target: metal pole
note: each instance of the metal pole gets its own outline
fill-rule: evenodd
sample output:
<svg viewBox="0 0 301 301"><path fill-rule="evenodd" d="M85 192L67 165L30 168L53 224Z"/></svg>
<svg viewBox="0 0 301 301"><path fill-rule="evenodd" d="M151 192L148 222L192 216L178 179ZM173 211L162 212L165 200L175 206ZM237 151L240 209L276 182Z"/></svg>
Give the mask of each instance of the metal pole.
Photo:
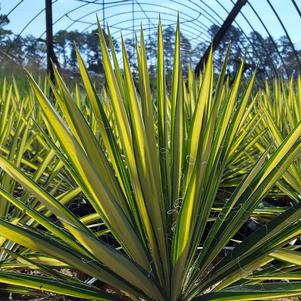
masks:
<svg viewBox="0 0 301 301"><path fill-rule="evenodd" d="M103 0L102 3L103 17L103 24L102 25L104 32L106 31L105 16L105 0Z"/></svg>
<svg viewBox="0 0 301 301"><path fill-rule="evenodd" d="M52 18L52 0L45 0L46 23L46 34L47 54L47 73L49 74L51 81L54 81L54 72L53 70L51 61L55 62L56 60L53 48L53 37Z"/></svg>
<svg viewBox="0 0 301 301"><path fill-rule="evenodd" d="M135 49L136 51L135 44L135 14L134 16L135 12L135 4L134 0L132 0L132 65L134 65L135 55Z"/></svg>
<svg viewBox="0 0 301 301"><path fill-rule="evenodd" d="M209 55L211 47L213 51L216 50L220 43L223 39L231 25L243 6L246 4L247 0L238 0L234 6L224 22L214 37L211 45L208 47L203 56L200 60L195 69L195 74L198 76L200 74L201 70Z"/></svg>

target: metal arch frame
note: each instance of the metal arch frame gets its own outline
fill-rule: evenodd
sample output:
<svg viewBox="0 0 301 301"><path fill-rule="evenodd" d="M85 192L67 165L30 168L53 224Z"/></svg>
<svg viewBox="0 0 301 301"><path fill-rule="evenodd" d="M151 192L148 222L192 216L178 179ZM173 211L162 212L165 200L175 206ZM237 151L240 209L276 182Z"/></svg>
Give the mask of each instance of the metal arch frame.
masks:
<svg viewBox="0 0 301 301"><path fill-rule="evenodd" d="M110 28L114 28L118 30L116 31L111 31L111 35L113 36L116 35L122 31L131 31L132 33L132 28L131 26L127 27L119 27L115 25L120 24L127 22L129 21L127 20L123 20L123 21L112 24L110 24ZM189 30L185 32L189 34L186 35L190 38L190 42L191 40L195 40L203 37L203 32L198 35L193 35ZM87 27L80 31L81 33L86 31L90 28L94 26L96 26L95 23L83 21L78 21L88 25ZM173 22L173 20L171 19L163 18L165 17L161 18L162 21ZM176 25L176 21L175 23L169 23L168 25L164 25L161 27L167 27L171 25ZM157 25L154 25L150 28L153 29L157 28ZM156 20L158 19L154 17L150 17L151 20ZM140 24L136 25L135 24L135 28L140 28ZM204 38L201 40L206 42L210 41ZM144 20L144 18L136 18L136 20Z"/></svg>
<svg viewBox="0 0 301 301"><path fill-rule="evenodd" d="M110 28L114 28L118 29L115 31L113 31L111 32L112 36L117 35L117 34L122 32L123 31L130 31L127 33L123 34L123 38L124 38L131 35L132 33L132 27L124 28L116 28L116 27L116 25L122 23L120 22L110 25ZM196 37L195 35L190 35L186 30L185 34L189 39L189 41L192 41L196 39L203 39L200 41L204 42L202 41L208 42L208 40L206 40L203 38L202 37L202 33L200 34ZM93 23L92 23L89 25L80 32L84 32L86 31L90 28L94 26L97 26ZM161 19L164 23L164 21L173 22L173 20L165 18L161 16ZM167 27L170 25L176 25L176 22L163 26L164 27L162 28ZM135 28L140 29L140 25L136 25ZM157 25L155 25L155 26L150 29L156 29L157 27ZM185 52L186 51L185 48L183 48L181 49ZM128 22L128 20L126 20L122 22ZM117 61L121 62L121 58ZM155 17L151 18L156 20L156 18ZM195 44L197 45L200 43L199 42Z"/></svg>
<svg viewBox="0 0 301 301"><path fill-rule="evenodd" d="M65 30L71 27L74 23L79 22L79 20L84 18L87 14L83 15L85 16L80 17L75 20L65 28ZM87 30L93 26L95 26L95 23L91 23L87 22L89 24L87 27L82 30L82 32L86 31ZM179 22L182 24L184 24L193 21L193 19L186 19L185 17L184 21ZM116 17L116 15L120 15L120 13L118 14L110 15L107 19ZM173 14L164 12L160 14L164 14L169 15L171 16L175 16ZM195 37L194 33L193 32L191 38L190 36L190 41L194 39ZM99 10L95 10L92 12L90 12L89 15L96 12L101 10L97 9ZM201 34L209 36L208 35L206 31ZM112 34L113 35L114 35L119 32L117 31ZM188 37L188 33L187 35L188 30L185 31L185 32ZM164 7L169 9L170 11L170 8L164 6ZM124 29L122 30L127 30L127 28L122 28ZM130 26L128 28L131 28L130 31L132 31L132 29ZM151 11L156 13L158 12L156 11ZM112 7L114 7L114 5L109 6ZM179 11L172 9L177 12ZM154 6L155 5L149 4L150 5ZM131 33L127 34L126 35L126 36L130 34ZM167 20L165 17L164 20ZM124 12L121 14L125 14ZM127 22L129 21L131 20L127 20ZM127 12L130 13L130 12L131 11ZM174 25L176 23L175 21ZM203 39L202 39L203 41L205 40ZM208 39L207 43L209 41ZM186 13L185 15L187 15ZM120 23L119 21L118 23ZM194 24L193 22L192 24ZM120 29L119 31L121 31ZM200 34L199 36L201 36ZM190 26L191 28L191 25ZM198 31L198 28L197 29Z"/></svg>
<svg viewBox="0 0 301 301"><path fill-rule="evenodd" d="M74 11L77 10L82 7L87 5L92 4L100 5L101 3L96 0L92 1L78 0L76 1L80 2L85 3L69 11L55 21L53 24L57 23L61 19L66 16L72 19L67 15ZM214 24L206 15L209 15L207 14L202 14L198 11L189 6L174 0L170 0L168 1L173 2L185 7L193 11L198 13L198 17L197 18L201 15L203 15L210 23L210 21ZM85 14L72 22L69 26L64 29L66 30L71 27L74 23L78 22L89 14ZM200 27L206 31L202 33L208 36L207 32L208 28L203 22L198 21ZM130 2L127 0L119 0L121 1L108 2L114 4L110 7L115 6L120 3L123 4L125 3L127 4ZM162 8L177 12L177 10L167 7L163 5L158 5ZM140 3L136 0L136 2L140 8L142 12L146 15L145 11L142 7ZM155 6L152 4L148 3L144 3L144 5L148 5ZM134 35L134 26L132 25L133 37ZM196 20L191 19L193 20L187 20L187 22L191 22ZM133 9L133 4L134 2L132 0L132 9ZM109 16L113 18L115 16L113 15ZM44 34L44 33L40 36L41 38ZM22 30L24 31L27 26ZM207 12L204 10L203 8L203 12ZM184 22L180 22L182 23L186 22L186 19ZM93 11L92 13L96 12L97 11ZM30 23L34 20L33 18ZM103 9L105 8L103 5ZM133 10L132 10L132 14L133 14ZM148 20L150 20L149 17ZM104 3L103 1L102 4ZM183 14L186 15L188 14Z"/></svg>
<svg viewBox="0 0 301 301"><path fill-rule="evenodd" d="M130 37L132 33L132 29L130 27L129 32L122 34L123 38ZM118 28L116 32L112 32L112 35L119 33L125 30L124 28L120 28L119 30ZM189 39L189 41L190 41L197 38L194 36L190 36L190 35L186 33L186 35ZM181 51L186 52L187 52L187 49L185 47L181 47ZM164 21L172 21L169 19L165 19L161 17L161 20ZM136 27L138 31L140 29L140 25L138 24L139 25L135 25L135 29ZM155 27L151 27L151 29L156 29L157 27L157 25L153 26ZM122 58L121 58L118 60L120 64L121 60L122 62ZM117 28L114 26L110 26L110 28ZM205 41L204 39L203 41ZM207 40L206 42L208 42ZM95 27L95 24L94 25Z"/></svg>
<svg viewBox="0 0 301 301"><path fill-rule="evenodd" d="M271 4L269 0L268 1L268 2L281 25L286 35L289 40L294 53L300 67L300 61L297 53L289 35L286 29L286 28L280 18L273 6ZM285 64L277 46L274 42L274 40L270 34L268 33L268 34L273 42L274 46L277 50L277 51L280 55L281 61L283 66L286 70L287 73L287 70ZM234 21L236 24L240 29L248 40L254 51L254 48L252 44L245 33L240 26L238 22ZM292 0L293 3L296 9L300 16L301 16L300 10L299 10L297 5L296 4L295 0ZM278 74L275 67L274 63L272 63L272 65L274 72L276 75L277 76ZM266 31L268 32L267 28L264 26ZM215 0L220 4L222 4L217 0ZM248 20L243 16L245 20L249 21ZM250 25L250 22L248 22L248 25ZM204 3L204 1L200 1L203 3ZM239 13L243 14L242 12ZM263 23L264 25L264 22L260 22ZM207 7L209 6L207 5L206 5Z"/></svg>
<svg viewBox="0 0 301 301"><path fill-rule="evenodd" d="M109 28L113 28L117 29L116 31L112 31L112 36L116 35L119 33L120 33L125 30L125 31L129 31L132 32L132 28L119 28L115 25L123 22L119 22L109 26L111 27ZM189 39L189 41L198 40L200 39L205 42L208 42L208 40L204 39L201 34L197 36L190 34L188 31L186 31L186 35ZM172 21L171 19L163 18L161 16L161 20L164 21ZM150 28L152 29L156 29L157 28L157 24ZM140 25L138 24L139 25L135 25L135 28L140 29ZM123 37L125 37L130 34L129 33L125 33L124 35L123 33ZM167 26L164 27L168 27L168 24ZM128 21L123 21L126 22ZM154 17L153 19L155 19ZM95 27L95 24L94 25ZM187 33L188 32L188 35Z"/></svg>
<svg viewBox="0 0 301 301"><path fill-rule="evenodd" d="M132 27L125 28L123 27L117 27L116 25L124 22L128 22L128 20L124 20L124 21L112 24L111 26L110 24L110 28L116 29L116 31L111 31L112 36L116 35L121 32L124 31L130 31L124 34L123 33L123 37L126 37L132 34ZM204 40L206 39L202 38L202 34L198 35L199 36L192 35L186 32L186 36L190 39L188 40L191 41L198 39L202 39L202 41L208 42L208 40ZM81 31L79 32L84 32L88 29L87 28L90 28L96 24L92 23L86 27L86 28ZM167 22L173 21L173 20L162 17L161 16L161 20L164 21L169 21ZM150 28L152 29L156 29L157 28L157 24ZM139 25L135 25L135 28L140 29L140 25L138 24ZM150 19L157 19L154 17ZM168 25L164 26L162 27L167 27ZM143 19L142 17L141 20Z"/></svg>
<svg viewBox="0 0 301 301"><path fill-rule="evenodd" d="M77 22L92 14L102 10L94 10L91 12L87 13L73 21L74 22L70 24L66 27L63 29L67 30ZM133 11L126 11L128 12L123 12L111 15L108 17L106 18L109 19L118 16L131 13ZM183 18L181 19L185 21L181 21L180 24L184 24L193 21L198 21L195 19L190 19L181 17ZM199 27L193 26L197 28L197 29L201 28L204 30L205 30L204 34L208 34L205 32L208 28L206 25L202 24L203 28L200 25ZM153 7L157 7L168 8L160 5L150 4L148 4L151 5ZM159 13L158 12L158 11L145 10L145 12ZM160 13L163 14L168 14L174 16L174 14L163 12ZM181 15L184 16L190 17L189 15L185 13ZM139 10L135 10L135 14L137 11L137 13L141 11ZM177 10L171 9L170 10L177 12ZM112 7L107 7L110 8L115 6L110 6ZM67 14L68 13L64 14L67 15ZM130 19L127 20L130 21Z"/></svg>
<svg viewBox="0 0 301 301"><path fill-rule="evenodd" d="M185 17L185 20L181 22L182 24L187 22L191 22L194 20L192 19L186 19ZM92 24L88 24L90 25L86 27L83 31L86 30L96 24L94 23ZM191 41L193 36L194 37L195 37L195 33L193 33L190 39ZM61 17L58 19L62 19L63 16L67 16L65 15L69 13L69 12L65 14ZM73 23L74 25L74 22L72 23L67 27L65 28L69 28ZM204 34L202 35L206 35L206 31L202 33ZM93 4L100 4L96 2L94 3L93 1ZM124 2L126 1L119 1L119 3ZM113 15L107 18L113 17L115 16ZM72 11L76 10L76 8L75 7ZM199 31L199 28L196 28L197 31ZM189 30L186 30L186 36L188 31ZM116 2L112 3L116 5ZM166 8L170 9L171 8L165 7ZM93 11L93 13L96 12L96 11ZM113 6L115 5L111 5L111 7ZM169 15L173 16L172 14ZM77 22L79 19L78 17ZM82 2L81 0L80 2ZM126 2L128 2L127 0ZM97 12L98 11L99 11L98 9ZM156 10L155 12L157 12ZM100 10L101 11L101 8Z"/></svg>
<svg viewBox="0 0 301 301"><path fill-rule="evenodd" d="M175 0L168 0L178 4L192 11L197 12L204 18L208 21L213 23L217 23L214 15L220 18L219 14L213 9L203 0L198 0L201 4L207 7L207 9L205 9L198 3L193 2L192 0L187 1L200 9L198 10L193 7ZM272 36L266 26L264 21L261 18L256 10L248 0L247 1L247 5L251 6L251 9L259 21L270 38L281 61L283 67L288 76L287 67ZM300 57L296 50L289 34L278 13L269 0L266 0L272 9L274 14L275 15L290 43L300 69L301 69ZM55 21L52 25L57 23L67 15L83 7L91 4L98 5L103 5L105 0L73 0L82 4L74 8L63 15ZM117 0L115 1L106 1L106 9L108 4L124 3L129 4L135 2L139 7L141 11L149 22L152 20L147 14L143 7L144 4L137 0ZM45 8L40 11L30 20L25 25L21 30L16 36L19 37L25 30L36 18L40 16L45 9ZM202 35L202 39L206 33L205 29L206 25L201 22L196 20L194 23L197 28L204 30ZM300 9L295 0L291 0L297 12L301 19L301 13ZM9 14L13 13L18 6L26 0L21 0L7 13ZM252 30L255 30L242 12L240 13L244 19L248 24ZM240 26L238 22L235 22L240 28L242 32L246 37L246 35ZM170 11L176 10L169 7L164 7ZM273 70L277 72L274 63L272 62ZM58 0L53 0L52 3L58 2ZM250 46L254 49L251 42ZM45 33L40 36L42 37ZM253 51L254 55L256 53ZM218 2L218 0L214 0Z"/></svg>
<svg viewBox="0 0 301 301"><path fill-rule="evenodd" d="M73 19L69 16L68 18L73 22L72 26L75 23L79 23L88 24L89 26L85 28L80 32L82 32L87 30L93 26L97 26L93 23L88 21L83 21L76 19L75 20ZM108 19L116 17L118 15L126 15L130 12L122 12L111 16L106 19ZM110 24L110 27L114 27L117 24L125 23L130 21L130 19L127 19L120 22L112 24ZM174 16L173 14L162 12L161 15ZM133 27L131 26L127 26L129 27L123 27L122 30L129 30ZM182 19L185 20L180 23L183 24L190 22L189 21L191 20ZM187 32L193 34L191 35L192 37L194 33L189 30L184 31L187 33ZM177 23L175 22L171 23L167 25L174 25ZM166 18L163 20L168 21L173 21L170 19L166 19ZM142 20L146 19L144 18L138 18L136 19ZM119 33L117 32L112 32L112 35ZM202 32L199 36L204 35L202 36L206 35ZM149 19L155 19L157 18L153 17ZM209 37L206 41L210 41ZM155 11L147 11L150 12L157 12Z"/></svg>
<svg viewBox="0 0 301 301"><path fill-rule="evenodd" d="M101 4L99 1L95 0L88 1L84 0L75 0L82 3L85 3L69 11L60 17L54 22L53 21L53 25L55 24L64 17L73 12L83 7L84 6L91 4L99 5ZM170 2L174 2L191 10L198 13L198 17L201 15L201 13L195 9L177 1L173 0L169 0ZM122 4L126 3L127 4L131 1L127 0L119 0L121 1L117 1L106 3L109 4L113 4L111 7L116 5L117 4ZM208 30L208 27L203 23L199 21L200 25L205 32L203 32L203 34L208 36L206 31ZM171 8L163 5L158 5L162 8L177 12L177 10ZM21 33L20 34L34 21L35 17L29 22L30 23L23 28ZM136 0L136 2L139 6L142 12L145 14L145 10L143 10L141 4ZM215 23L206 16L206 14L202 14L207 20L213 22L211 23ZM69 26L64 29L66 30L74 24L74 20ZM150 5L154 6L153 4L149 3L144 3L144 5ZM193 19L189 20L184 20L188 22L196 21ZM84 15L76 20L77 21L82 18L87 16ZM45 32L39 37L41 38L45 33ZM201 11L206 12L204 9ZM114 17L114 15L113 15L109 17ZM43 9L40 13L42 13ZM95 12L97 11L93 11L93 13ZM188 14L183 14L186 15Z"/></svg>
<svg viewBox="0 0 301 301"><path fill-rule="evenodd" d="M123 23L128 22L128 20L123 20L123 21L110 25L110 28L114 28L118 30L114 31L111 32L112 36L116 35L122 31L130 31L130 33L123 34L123 37L132 33L132 27L118 27L115 25ZM88 24L88 26L81 31L79 32L81 33L86 31L93 26L97 26L93 23L91 22L82 21L78 21L84 24ZM195 40L201 38L202 38L202 33L197 36L194 35L188 34L185 35L190 38L190 42L191 40ZM163 18L161 16L161 20L164 21L168 21L168 22L172 21L171 19ZM157 25L154 25L149 28L153 29L157 28ZM140 27L139 23L137 26L136 24L134 28L135 28L139 29ZM135 20L144 20L144 18L138 18ZM203 38L202 41L208 42L209 41ZM149 19L151 19L157 20L156 19L155 17L154 17ZM186 33L188 32L190 31L186 31ZM167 27L168 25L164 26Z"/></svg>
<svg viewBox="0 0 301 301"><path fill-rule="evenodd" d="M113 31L111 32L112 36L113 36L119 33L124 30L125 31L132 31L132 27L131 26L127 27L118 27L115 25L123 23L128 22L128 20L123 20L123 21L111 24L110 23L110 28L114 28L118 30L117 31ZM193 40L200 38L202 39L202 41L208 42L209 40L201 37L203 37L203 33L202 32L196 36L195 34L190 31L188 29L185 33L190 39L190 41ZM174 20L162 17L161 16L161 20L164 21L171 22L167 25L162 25L163 28L172 25L176 25L176 21L175 23ZM81 31L79 32L83 32L94 26L96 26L95 23L90 22L92 23L87 22L88 26ZM153 29L157 28L157 24L150 28ZM158 19L154 17L150 17L150 19L156 20ZM140 25L135 25L135 28L140 28ZM144 18L137 18L137 20L144 20Z"/></svg>
<svg viewBox="0 0 301 301"><path fill-rule="evenodd" d="M185 31L186 35L189 39L191 41L197 39L201 39L201 41L209 42L207 41L210 41L203 38L203 33L202 33L197 36L192 32L188 30ZM79 32L84 32L86 31L93 26L95 26L95 23L83 21L79 21L78 19L76 20L72 20L73 24L75 22L81 22L87 24L89 25ZM129 28L125 28L123 27L122 29L118 28L118 30L112 33L113 36L117 34L123 30L128 30L131 32L127 33L123 36L127 36L131 34L132 30L131 26L127 27ZM168 25L174 25L177 23L173 20L169 19L163 17L163 19L161 16L162 21L167 21L171 24ZM163 15L168 15L173 17L174 15L170 13L164 12L160 14ZM192 20L183 19L185 20L180 23L183 24L190 22ZM111 25L110 26L111 28L115 28L116 24L120 24L121 22L119 22ZM116 15L111 15L108 19L113 17ZM122 22L127 22L130 20L123 20ZM152 19L156 20L156 18L154 17L150 19ZM69 15L68 18L72 19ZM141 18L142 21L145 18ZM134 27L138 27L138 25ZM165 27L168 26L167 24ZM158 11L153 11L156 12ZM191 34L188 33L190 32Z"/></svg>
<svg viewBox="0 0 301 301"><path fill-rule="evenodd" d="M143 3L144 6L148 6L157 7L163 8L178 13L178 10L162 5L158 4L147 3ZM79 20L86 17L87 16L97 12L102 10L100 9L96 9L98 10L94 10L88 14L83 15L77 19ZM203 29L207 30L207 26L201 22L196 19L195 20L193 20L199 23L200 23L200 27L203 26ZM122 1L121 5L119 5L117 6L125 5L129 5L123 3L127 3L130 1L126 0L128 1ZM106 9L108 9L116 6L117 5L113 5L111 6L106 7ZM190 17L188 14L184 13L181 14L186 16L189 17ZM168 0L168 1L172 2L176 2L173 0ZM199 15L199 12L195 10L193 11L197 12ZM85 1L83 0L76 0L79 1ZM65 15L68 14L67 12ZM158 11L155 12L158 13ZM109 16L112 17L112 16L113 15ZM145 11L147 12L146 9ZM97 4L96 2L95 4ZM183 5L182 3L181 5ZM137 10L136 12L138 12ZM70 26L72 26L71 24Z"/></svg>
<svg viewBox="0 0 301 301"><path fill-rule="evenodd" d="M193 10L192 8L188 6L178 2L179 1L172 0L174 1L170 1L178 4L181 4L183 6ZM248 37L239 25L238 23L238 25L241 31L249 42L251 41L248 38ZM209 17L203 14L202 14L210 23L215 24ZM250 56L253 61L254 63L254 58L253 60L251 56ZM207 27L206 30L207 31L209 27ZM242 50L242 49L240 46L239 48ZM220 17L219 15L220 19L223 19ZM192 1L189 2L193 3ZM244 47L243 43L242 46ZM194 10L194 11L198 12L195 10ZM201 14L200 11L199 14Z"/></svg>
<svg viewBox="0 0 301 301"><path fill-rule="evenodd" d="M123 31L130 31L123 34L124 39L125 38L132 35L132 27L124 28L125 27L119 28L115 25L122 23L123 22L128 22L128 20L124 20L124 21L112 24L113 25L110 25L111 30L113 28L117 30L115 31L111 31L112 35L113 36L114 36ZM208 44L208 40L206 40L202 37L202 33L197 36L194 35L187 32L186 30L185 34L189 39L189 41L192 41L197 39L198 41L207 42ZM93 23L91 21L90 25L89 22L79 21L82 22L89 24L88 26L81 31L80 30L81 33L87 31L89 28L97 26ZM172 22L175 20L165 18L161 16L161 20L163 21ZM138 23L136 26L135 24L135 29L139 30L140 29L140 25ZM157 25L153 26L155 27L151 27L151 29L156 29L157 27ZM172 24L170 24L168 25L163 26L163 28L168 26ZM175 25L177 23L175 22L171 25ZM157 20L154 16L152 19ZM183 48L182 49L185 53L185 48ZM142 21L145 18L141 18ZM196 42L196 46L198 43L199 42Z"/></svg>
<svg viewBox="0 0 301 301"><path fill-rule="evenodd" d="M69 28L75 23L82 19L88 15L93 13L97 11L93 11L92 13L86 14L78 18L71 23L65 30ZM192 10L196 12L200 15L201 15L199 11L196 10L191 7L188 7L188 6L178 2L179 1L169 1L174 2ZM159 5L160 7L167 8L170 10L171 10L178 11L170 8L165 6ZM155 6L152 4L148 3L144 3L144 5L150 5ZM205 33L205 34L209 35L206 32L208 29L208 27L206 27ZM210 20L206 15L206 19L212 22L213 23L215 23ZM100 4L96 2L92 2L95 4ZM113 15L109 16L113 18L115 16ZM200 23L204 26L204 25L201 21ZM241 30L244 34L246 36L242 29ZM76 0L81 2L83 2L80 0ZM136 0L136 1L138 4L140 3ZM190 23L193 20L189 20ZM145 13L145 12L143 9L142 11ZM205 16L204 13L203 16ZM87 28L84 29L87 30ZM141 9L141 4L140 7ZM132 27L133 29L133 24ZM126 2L128 2L127 0ZM157 4L156 6L158 6ZM128 13L130 13L129 11ZM117 13L116 15L118 15ZM130 21L129 19L128 21ZM132 13L133 15L133 12ZM254 63L254 60L253 61Z"/></svg>

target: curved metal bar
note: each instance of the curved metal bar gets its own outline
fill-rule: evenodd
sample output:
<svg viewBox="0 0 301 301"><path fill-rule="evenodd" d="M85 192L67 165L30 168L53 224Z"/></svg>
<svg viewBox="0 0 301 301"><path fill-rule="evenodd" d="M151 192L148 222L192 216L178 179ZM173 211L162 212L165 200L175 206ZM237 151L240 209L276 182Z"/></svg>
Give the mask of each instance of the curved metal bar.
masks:
<svg viewBox="0 0 301 301"><path fill-rule="evenodd" d="M24 0L20 0L7 14L4 14L8 17L22 2L24 2Z"/></svg>
<svg viewBox="0 0 301 301"><path fill-rule="evenodd" d="M295 0L292 0L292 2L294 6L300 17L301 19L301 12Z"/></svg>
<svg viewBox="0 0 301 301"><path fill-rule="evenodd" d="M253 32L256 32L255 28L253 26L245 15L241 10L240 13L243 18L249 26ZM252 42L250 40L248 36L247 35L247 39L253 50L253 53L255 53L260 62L262 58L261 57L258 53ZM268 56L272 67L275 75L278 76L278 73L275 65L271 57L269 56ZM261 45L265 51L267 54L268 52L268 50L262 41L261 39L260 41L259 41ZM235 1L231 0L232 3L235 3L233 2Z"/></svg>
<svg viewBox="0 0 301 301"><path fill-rule="evenodd" d="M210 16L206 19L212 23L221 25L222 23L218 21L215 17L208 12L209 11L205 9L197 3L196 3L191 0L187 0L191 3L194 4L197 8L201 10L204 16ZM199 1L206 6L209 10L212 10L212 8L206 3L202 0ZM222 22L222 18L220 16L220 18Z"/></svg>
<svg viewBox="0 0 301 301"><path fill-rule="evenodd" d="M83 4L76 7L64 14L53 22L53 24L56 24L65 17L71 18L68 14L69 14L85 6L91 4L99 5L103 4L96 0L92 1L79 0L75 0L78 2L83 3ZM128 4L129 0L122 0L118 1L112 1L108 3L107 1L106 5L108 9L107 4L112 4L111 7L123 4L123 5ZM201 26L202 26L202 30L203 36L208 36L207 31L208 27L204 27L206 26L201 22L197 22L200 24L197 27L194 25L194 27L199 28ZM191 19L185 18L184 22L180 22L183 23L190 22L195 25L195 19ZM77 22L84 23L86 22L84 21L79 22L81 18L76 19L78 20L73 20L72 23L65 30ZM172 9L168 7L163 5L158 5L162 8L168 9L177 12L177 10L176 9ZM174 2L183 6L187 8L189 8L188 6L183 4L176 1L171 0L169 1ZM190 39L196 40L194 37L195 33L191 32ZM199 15L196 19L200 16L199 12L195 9L191 8L190 9L196 12L198 12ZM146 5L159 6L153 4L147 3ZM41 39L45 33L45 30L40 36ZM183 29L187 36L187 34L188 30ZM194 29L199 32L199 29ZM90 25L87 21L86 24ZM113 15L109 17L114 17L114 15ZM140 4L137 0L135 1ZM158 12L156 11L151 11L154 12ZM191 24L190 25L189 27L191 28ZM97 11L93 11L93 13L95 12Z"/></svg>
<svg viewBox="0 0 301 301"><path fill-rule="evenodd" d="M154 27L155 25L151 20L144 9L143 8L138 0L135 0L136 4L138 5L140 9L148 20Z"/></svg>
<svg viewBox="0 0 301 301"><path fill-rule="evenodd" d="M277 12L271 3L270 0L267 0L267 2L271 8L280 24L286 35L288 39L294 54L297 60L298 65L300 70L301 70L301 63L298 54L290 37L287 30L282 21Z"/></svg>
<svg viewBox="0 0 301 301"><path fill-rule="evenodd" d="M280 53L278 47L275 42L273 38L265 24L262 20L257 12L249 1L247 1L247 5L249 5L249 6L261 24L265 30L269 37L272 42L273 45L280 59L284 69L287 76L288 77L289 77L289 73L286 65L281 54Z"/></svg>

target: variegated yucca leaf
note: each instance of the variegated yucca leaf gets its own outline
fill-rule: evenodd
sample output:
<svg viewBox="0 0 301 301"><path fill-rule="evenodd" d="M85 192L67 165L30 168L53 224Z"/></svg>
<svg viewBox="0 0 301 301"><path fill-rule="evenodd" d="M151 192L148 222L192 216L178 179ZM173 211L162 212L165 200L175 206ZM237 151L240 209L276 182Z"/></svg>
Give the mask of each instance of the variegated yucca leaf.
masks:
<svg viewBox="0 0 301 301"><path fill-rule="evenodd" d="M301 295L299 250L288 244L301 235L301 203L297 202L285 209L263 207L261 203L275 185L281 189L280 177L292 181L296 175L295 163L300 153L301 121L296 117L284 134L280 124L269 121L270 128L262 125L262 120L272 120L268 99L257 105L262 98L254 89L255 74L247 81L243 76L243 62L231 86L226 74L229 51L220 74L215 74L211 53L199 79L189 69L187 81L182 75L179 20L176 33L172 84L169 92L164 66L164 49L161 22L158 28L158 59L155 91L151 89L143 31L137 44L138 84L134 81L123 41L122 46L123 66L119 66L110 33L108 37L110 52L107 47L104 34L98 23L98 30L106 83L101 94L96 90L78 50L77 55L84 91L77 87L73 93L55 68L55 83L49 82L53 98L29 75L32 92L23 102L14 98L13 86L2 95L0 124L1 142L0 233L1 237L0 282L15 286L16 292L39 290L92 300L120 300L126 296L134 300L141 298L147 300L266 300L277 297ZM241 235L252 219L269 215L267 223L258 223L258 228L245 238ZM69 205L74 200L82 197L89 211L79 217ZM267 135L275 135L275 146L265 145ZM36 271L33 275L19 272L25 268ZM103 291L101 283L105 283L114 294ZM64 273L66 269L83 277L73 277ZM8 110L15 110L17 117L10 117ZM291 94L290 101L292 106L296 97ZM22 111L16 108L22 102ZM246 89L240 88L244 80ZM289 196L298 192L297 188Z"/></svg>

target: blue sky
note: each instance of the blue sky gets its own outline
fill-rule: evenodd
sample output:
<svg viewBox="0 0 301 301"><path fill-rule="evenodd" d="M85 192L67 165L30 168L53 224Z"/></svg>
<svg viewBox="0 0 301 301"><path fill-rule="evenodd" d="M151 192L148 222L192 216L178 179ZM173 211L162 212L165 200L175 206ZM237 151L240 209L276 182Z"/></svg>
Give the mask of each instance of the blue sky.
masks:
<svg viewBox="0 0 301 301"><path fill-rule="evenodd" d="M208 7L197 0L164 0L158 1L152 0L134 0L134 15L135 19L134 24L135 28L139 27L141 21L145 30L148 30L157 25L159 12L163 20L163 25L175 23L177 11L179 11L182 22L182 31L191 41L194 46L200 41L208 41L208 37L206 34L206 27L212 24L212 20L220 22L226 17L227 13L216 0L204 0ZM91 4L85 5L77 0L58 0L53 5L54 32L61 29L80 30L78 31L94 29L95 19L96 12L102 20L103 15L102 10L102 5ZM124 36L132 36L132 0L117 5L116 0L105 0L108 4L105 13L106 18L109 23L113 35L118 36L122 30ZM270 0L279 14L288 31L294 43L301 44L301 19L290 0ZM19 7L12 12L9 16L11 22L8 28L19 34L26 24L43 8L45 0L23 0ZM265 0L248 0L254 6L266 25L268 29L276 39L285 34L283 29ZM42 12L24 31L22 35L31 34L37 37L43 35L45 28L45 16ZM259 21L247 4L242 11L255 29L265 35L266 33ZM7 13L21 0L0 0L1 8L1 13ZM239 14L237 21L243 30L247 33L251 30L249 26L243 17ZM233 7L231 0L218 0L228 11ZM301 10L301 0L297 2ZM205 17L204 9L209 14ZM74 22L79 17L80 21Z"/></svg>

